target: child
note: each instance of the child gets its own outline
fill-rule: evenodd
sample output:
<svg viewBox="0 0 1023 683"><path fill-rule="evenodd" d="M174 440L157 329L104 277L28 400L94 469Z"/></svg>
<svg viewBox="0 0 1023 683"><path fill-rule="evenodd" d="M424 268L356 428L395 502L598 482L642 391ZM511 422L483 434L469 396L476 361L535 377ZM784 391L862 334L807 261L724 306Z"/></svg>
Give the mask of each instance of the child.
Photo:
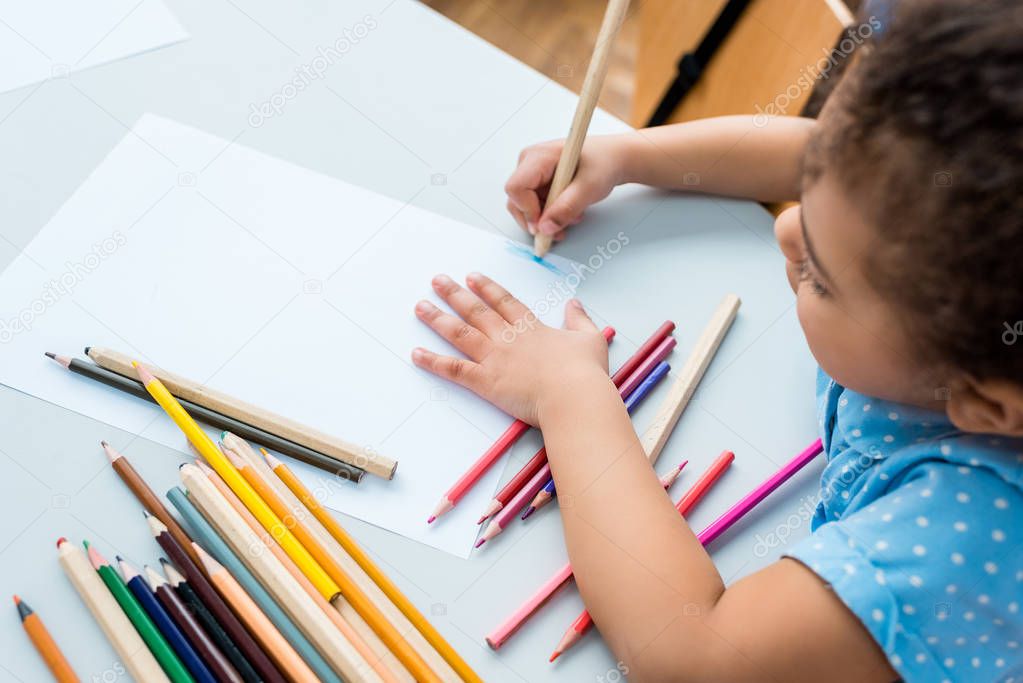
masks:
<svg viewBox="0 0 1023 683"><path fill-rule="evenodd" d="M507 186L510 211L527 231L559 235L616 185L631 182L682 190L686 173L699 172L701 191L768 201L801 200L777 218L776 231L807 342L821 369L817 390L820 425L827 461L812 534L774 565L725 587L710 558L660 488L607 373L606 345L578 301L566 305L564 330L514 323L529 315L527 309L491 279L473 274L464 288L442 275L433 287L462 319L421 301L417 315L469 358L456 360L416 348L412 355L416 365L467 387L511 414L542 429L558 492L574 502L561 510L568 549L582 595L609 646L633 680L752 681L1023 680L1023 341L1017 321L1023 318L1023 12L1014 0L903 0L885 34L855 64L829 99L819 120L722 118L588 140L576 178L559 199L540 210L562 143L527 148ZM629 510L603 504L629 490Z"/></svg>

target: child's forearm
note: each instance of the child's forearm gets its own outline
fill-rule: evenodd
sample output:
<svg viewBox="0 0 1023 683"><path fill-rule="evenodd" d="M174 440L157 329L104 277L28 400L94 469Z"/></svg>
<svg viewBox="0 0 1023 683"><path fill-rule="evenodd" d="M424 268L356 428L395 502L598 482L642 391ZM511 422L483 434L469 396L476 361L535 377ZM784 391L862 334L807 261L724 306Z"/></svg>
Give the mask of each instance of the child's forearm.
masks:
<svg viewBox="0 0 1023 683"><path fill-rule="evenodd" d="M752 116L725 116L640 130L623 135L626 147L622 157L622 177L624 182L633 182L674 190L688 190L769 202L799 200L803 152L815 123L812 119L793 117L768 118L761 121Z"/></svg>
<svg viewBox="0 0 1023 683"><path fill-rule="evenodd" d="M666 496L653 471L613 386L604 376L573 385L541 416L544 438L558 490L569 553L578 585L589 609L609 646L637 676L646 668L663 673L662 647L652 645L669 627L678 641L693 645L705 639L706 631L698 619L682 620L682 614L708 614L724 590L723 582L707 553Z"/></svg>

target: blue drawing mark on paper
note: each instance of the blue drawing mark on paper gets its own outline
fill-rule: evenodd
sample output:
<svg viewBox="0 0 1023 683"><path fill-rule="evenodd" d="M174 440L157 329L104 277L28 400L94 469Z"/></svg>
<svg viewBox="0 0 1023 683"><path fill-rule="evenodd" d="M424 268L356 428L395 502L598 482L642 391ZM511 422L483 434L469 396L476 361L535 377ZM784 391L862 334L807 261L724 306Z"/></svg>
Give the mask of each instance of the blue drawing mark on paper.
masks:
<svg viewBox="0 0 1023 683"><path fill-rule="evenodd" d="M530 248L520 243L509 240L506 243L506 250L512 253L525 258L537 264L562 277L568 276L570 274L557 266L548 259L542 257L536 256Z"/></svg>

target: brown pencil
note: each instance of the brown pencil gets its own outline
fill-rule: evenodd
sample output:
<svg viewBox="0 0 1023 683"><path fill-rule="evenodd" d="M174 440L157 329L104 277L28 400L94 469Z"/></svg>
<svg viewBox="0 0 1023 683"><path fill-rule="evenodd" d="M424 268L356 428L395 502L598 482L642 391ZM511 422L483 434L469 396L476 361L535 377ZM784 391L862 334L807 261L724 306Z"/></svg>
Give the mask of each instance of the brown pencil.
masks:
<svg viewBox="0 0 1023 683"><path fill-rule="evenodd" d="M216 646L178 595L170 586L167 580L147 565L144 569L147 581L155 596L175 623L217 680L223 683L243 683L243 679L222 652Z"/></svg>
<svg viewBox="0 0 1023 683"><path fill-rule="evenodd" d="M198 562L198 558L191 546L191 539L180 525L125 457L104 440L101 444L114 470L147 512L153 515L163 523L174 538L186 551L194 562Z"/></svg>
<svg viewBox="0 0 1023 683"><path fill-rule="evenodd" d="M23 627L31 641L58 683L78 683L79 679L41 620L28 605L16 595L13 598L18 610Z"/></svg>
<svg viewBox="0 0 1023 683"><path fill-rule="evenodd" d="M155 538L171 560L187 579L190 586L216 618L253 667L267 683L286 683L286 679L278 670L217 592L204 574L168 531L167 527L154 516L146 512L146 519Z"/></svg>

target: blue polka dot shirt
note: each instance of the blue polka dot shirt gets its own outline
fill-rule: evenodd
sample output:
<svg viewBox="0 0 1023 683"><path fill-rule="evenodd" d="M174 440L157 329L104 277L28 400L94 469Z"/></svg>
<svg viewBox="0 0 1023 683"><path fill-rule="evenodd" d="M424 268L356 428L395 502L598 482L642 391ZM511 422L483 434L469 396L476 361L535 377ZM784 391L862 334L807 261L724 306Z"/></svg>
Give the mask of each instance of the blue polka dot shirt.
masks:
<svg viewBox="0 0 1023 683"><path fill-rule="evenodd" d="M817 391L820 426L827 462L821 481L821 496L811 523L813 533L786 552L822 578L871 633L895 670L907 681L993 681L1023 683L1023 440L963 433L955 429L944 415L859 395L819 373Z"/></svg>

